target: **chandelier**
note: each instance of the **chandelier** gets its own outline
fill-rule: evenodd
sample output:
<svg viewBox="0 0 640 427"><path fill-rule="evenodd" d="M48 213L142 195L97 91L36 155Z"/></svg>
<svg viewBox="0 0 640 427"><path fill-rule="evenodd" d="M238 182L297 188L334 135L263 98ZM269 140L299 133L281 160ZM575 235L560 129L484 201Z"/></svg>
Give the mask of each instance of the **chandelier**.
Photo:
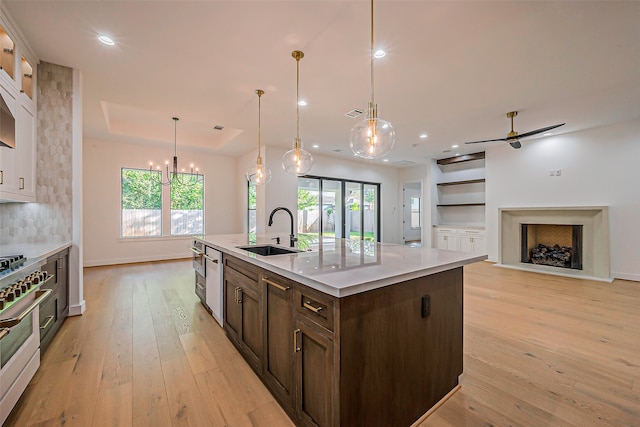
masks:
<svg viewBox="0 0 640 427"><path fill-rule="evenodd" d="M173 117L174 123L174 153L171 173L169 170L169 160L165 161L165 171L163 172L159 164L154 170L153 166L153 162L149 162L149 171L151 172L155 171L160 172L157 176L157 182L164 186L175 184L184 185L191 185L197 183L200 179L201 175L198 168L194 168L193 164L190 165L190 172L185 172L184 168L178 172L177 141L177 125L178 117ZM166 171L166 181L164 178L164 174Z"/></svg>

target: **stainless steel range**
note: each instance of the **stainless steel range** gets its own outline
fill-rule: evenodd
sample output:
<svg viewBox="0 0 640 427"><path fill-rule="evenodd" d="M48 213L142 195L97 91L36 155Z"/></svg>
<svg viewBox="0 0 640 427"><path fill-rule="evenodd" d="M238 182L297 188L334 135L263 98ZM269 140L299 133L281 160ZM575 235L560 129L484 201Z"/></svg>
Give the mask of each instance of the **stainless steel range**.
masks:
<svg viewBox="0 0 640 427"><path fill-rule="evenodd" d="M31 265L23 267L26 263L26 259L22 256L1 257L3 270L0 277L0 424L4 422L38 368L40 363L39 304L49 296L51 290L40 290L41 286L49 281L53 276L39 270L40 265Z"/></svg>

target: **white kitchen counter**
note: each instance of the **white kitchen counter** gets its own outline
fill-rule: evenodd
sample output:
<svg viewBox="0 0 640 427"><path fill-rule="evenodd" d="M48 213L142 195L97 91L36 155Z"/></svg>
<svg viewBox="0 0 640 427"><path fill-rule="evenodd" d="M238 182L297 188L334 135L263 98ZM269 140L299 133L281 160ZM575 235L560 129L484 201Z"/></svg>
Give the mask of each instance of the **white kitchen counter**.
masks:
<svg viewBox="0 0 640 427"><path fill-rule="evenodd" d="M302 240L297 243L297 249L304 252L271 256L262 256L237 248L239 246L273 244L276 234L262 235L234 234L207 235L197 239L218 250L336 297L344 297L408 280L449 270L486 259L486 255L436 249L427 247L414 247L392 244L325 238L320 242L316 240ZM282 244L277 246L288 248L289 235L279 234Z"/></svg>

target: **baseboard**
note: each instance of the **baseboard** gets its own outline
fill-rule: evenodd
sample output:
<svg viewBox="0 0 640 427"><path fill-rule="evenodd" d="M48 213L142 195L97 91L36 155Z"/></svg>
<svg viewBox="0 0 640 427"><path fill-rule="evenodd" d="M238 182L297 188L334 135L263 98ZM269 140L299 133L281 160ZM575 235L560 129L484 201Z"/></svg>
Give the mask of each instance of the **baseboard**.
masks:
<svg viewBox="0 0 640 427"><path fill-rule="evenodd" d="M80 304L75 305L71 305L70 304L68 316L73 316L82 315L86 310L86 302L83 300Z"/></svg>
<svg viewBox="0 0 640 427"><path fill-rule="evenodd" d="M156 255L150 255L133 257L121 258L103 259L87 261L85 260L83 267L92 267L125 264L144 262L175 260L189 258L189 255L182 252L178 254Z"/></svg>
<svg viewBox="0 0 640 427"><path fill-rule="evenodd" d="M627 273L619 272L613 272L612 275L614 278L619 279L640 282L640 274Z"/></svg>
<svg viewBox="0 0 640 427"><path fill-rule="evenodd" d="M440 400L434 405L423 415L409 427L417 427L423 422L434 412L452 396L456 392L462 387L458 384L448 393Z"/></svg>

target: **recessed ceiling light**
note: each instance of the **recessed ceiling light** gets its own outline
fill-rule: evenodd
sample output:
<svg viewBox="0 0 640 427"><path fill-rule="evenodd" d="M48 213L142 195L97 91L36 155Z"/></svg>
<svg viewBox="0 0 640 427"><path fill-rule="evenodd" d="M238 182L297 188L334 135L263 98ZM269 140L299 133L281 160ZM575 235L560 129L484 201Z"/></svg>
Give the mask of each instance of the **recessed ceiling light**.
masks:
<svg viewBox="0 0 640 427"><path fill-rule="evenodd" d="M320 147L319 146L318 144L313 144L312 147L316 149Z"/></svg>
<svg viewBox="0 0 640 427"><path fill-rule="evenodd" d="M428 134L426 133L424 133L420 135L420 138L424 139L428 138Z"/></svg>
<svg viewBox="0 0 640 427"><path fill-rule="evenodd" d="M384 160L383 158L383 162L389 162L389 159L385 158Z"/></svg>
<svg viewBox="0 0 640 427"><path fill-rule="evenodd" d="M456 152L455 155L458 156L461 154L458 152Z"/></svg>
<svg viewBox="0 0 640 427"><path fill-rule="evenodd" d="M451 146L453 148L457 148L460 146L456 144Z"/></svg>
<svg viewBox="0 0 640 427"><path fill-rule="evenodd" d="M543 136L549 136L553 134L550 132L546 132L548 133L544 133Z"/></svg>
<svg viewBox="0 0 640 427"><path fill-rule="evenodd" d="M374 53L374 57L377 58L383 58L386 54L386 52L384 50L380 49Z"/></svg>
<svg viewBox="0 0 640 427"><path fill-rule="evenodd" d="M114 40L109 37L105 35L100 35L99 37L98 35L98 40L102 43L109 46L114 46L115 44Z"/></svg>
<svg viewBox="0 0 640 427"><path fill-rule="evenodd" d="M302 106L306 106L307 104L308 103L304 100L300 100L298 103L298 105Z"/></svg>

